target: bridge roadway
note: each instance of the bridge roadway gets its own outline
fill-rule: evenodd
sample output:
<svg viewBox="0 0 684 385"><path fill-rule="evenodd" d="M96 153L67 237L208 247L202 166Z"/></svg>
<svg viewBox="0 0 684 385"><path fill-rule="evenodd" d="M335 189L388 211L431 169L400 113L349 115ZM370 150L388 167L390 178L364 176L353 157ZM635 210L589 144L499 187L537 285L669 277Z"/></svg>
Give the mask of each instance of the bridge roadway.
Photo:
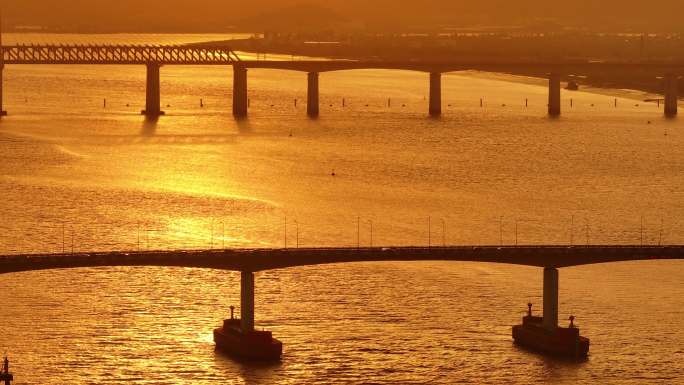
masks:
<svg viewBox="0 0 684 385"><path fill-rule="evenodd" d="M369 69L414 71L430 73L443 73L459 71L474 70L494 72L505 72L520 69L553 72L565 72L580 73L587 70L596 69L612 70L625 69L645 69L660 73L672 72L677 73L684 71L684 62L656 61L598 61L571 59L559 59L555 60L539 59L492 59L488 58L472 59L461 58L448 61L416 60L391 61L372 60L242 60L233 64L250 69L273 69L306 72L324 72Z"/></svg>
<svg viewBox="0 0 684 385"><path fill-rule="evenodd" d="M9 255L0 257L0 274L37 270L95 267L128 266L163 266L219 269L240 271L240 327L244 334L255 330L255 271L311 265L339 263L381 261L462 261L500 263L543 267L543 326L552 334L557 330L559 317L559 272L557 268L599 263L661 259L684 259L684 246L673 245L669 246L475 246L429 247L327 248L197 250L193 251L150 251L31 255Z"/></svg>
<svg viewBox="0 0 684 385"><path fill-rule="evenodd" d="M379 261L459 261L497 263L553 268L612 262L663 259L684 259L684 246L667 246L465 246L431 247L317 248L200 250L188 251L137 251L94 253L16 255L0 256L0 274L36 270L114 266L165 266L215 269L250 272L310 265Z"/></svg>

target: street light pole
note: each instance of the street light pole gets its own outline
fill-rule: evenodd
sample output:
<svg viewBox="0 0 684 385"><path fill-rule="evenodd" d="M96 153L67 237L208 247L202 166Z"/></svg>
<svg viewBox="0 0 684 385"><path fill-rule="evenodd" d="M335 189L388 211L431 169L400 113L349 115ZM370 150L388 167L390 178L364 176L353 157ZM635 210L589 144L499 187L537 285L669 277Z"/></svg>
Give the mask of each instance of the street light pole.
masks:
<svg viewBox="0 0 684 385"><path fill-rule="evenodd" d="M446 247L446 223L444 218L441 218L442 226L442 241L443 247Z"/></svg>

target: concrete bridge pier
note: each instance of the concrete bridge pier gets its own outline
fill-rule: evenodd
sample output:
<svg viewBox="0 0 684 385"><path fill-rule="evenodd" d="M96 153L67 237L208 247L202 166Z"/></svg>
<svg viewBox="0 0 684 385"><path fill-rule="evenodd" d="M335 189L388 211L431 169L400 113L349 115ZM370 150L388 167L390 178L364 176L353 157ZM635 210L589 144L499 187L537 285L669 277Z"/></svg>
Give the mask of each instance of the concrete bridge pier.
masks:
<svg viewBox="0 0 684 385"><path fill-rule="evenodd" d="M560 74L556 73L551 73L549 76L549 91L548 114L551 116L561 116L561 87Z"/></svg>
<svg viewBox="0 0 684 385"><path fill-rule="evenodd" d="M544 328L551 331L555 331L558 326L558 300L559 278L558 268L547 268L544 269L543 286L543 322Z"/></svg>
<svg viewBox="0 0 684 385"><path fill-rule="evenodd" d="M431 72L430 75L430 89L429 112L430 116L436 117L441 115L442 111L442 101L441 84L441 80L442 74L438 72Z"/></svg>
<svg viewBox="0 0 684 385"><path fill-rule="evenodd" d="M141 112L148 117L157 117L164 114L160 107L160 69L161 65L157 63L148 63L146 66L146 108Z"/></svg>
<svg viewBox="0 0 684 385"><path fill-rule="evenodd" d="M319 72L310 72L308 74L307 111L307 115L314 118L319 116Z"/></svg>
<svg viewBox="0 0 684 385"><path fill-rule="evenodd" d="M670 73L664 77L665 88L664 92L665 96L665 115L669 117L673 117L677 115L678 111L678 93L679 83L677 75Z"/></svg>
<svg viewBox="0 0 684 385"><path fill-rule="evenodd" d="M233 115L237 118L245 118L248 114L248 99L247 76L247 68L240 65L233 65Z"/></svg>
<svg viewBox="0 0 684 385"><path fill-rule="evenodd" d="M254 331L254 297L255 293L254 276L254 272L245 271L241 271L241 289L240 293L241 301L241 329L243 333Z"/></svg>

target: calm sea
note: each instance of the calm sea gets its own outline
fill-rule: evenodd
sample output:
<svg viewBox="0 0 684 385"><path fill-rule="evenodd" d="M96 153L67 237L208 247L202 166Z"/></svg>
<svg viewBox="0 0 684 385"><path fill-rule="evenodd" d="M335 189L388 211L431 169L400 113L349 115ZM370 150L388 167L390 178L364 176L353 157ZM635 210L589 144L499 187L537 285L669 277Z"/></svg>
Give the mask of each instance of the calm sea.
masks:
<svg viewBox="0 0 684 385"><path fill-rule="evenodd" d="M321 118L306 118L306 74L258 69L249 72L250 118L237 123L231 116L232 71L230 67L162 67L162 103L167 115L152 123L143 119L145 69L141 66L6 66L5 71L5 107L11 114L0 122L0 253L281 246L297 246L400 245L453 244L633 244L684 243L684 127L681 119L663 119L661 110L636 92L618 92L617 108L613 97L584 91L563 93L563 117L547 119L545 81L472 73L455 73L444 76L444 117L427 118L427 75L413 72L364 70L321 74ZM216 384L391 383L412 384L497 383L684 383L684 262L649 261L561 269L560 319L573 315L592 344L588 362L574 363L541 357L514 347L509 333L530 300L541 311L541 269L476 263L370 263L294 268L257 274L257 327L269 329L285 343L282 362L270 366L241 364L214 352L212 330L239 301L239 276L233 272L169 268L119 268L46 271L3 275L0 280L0 349L9 353L17 384ZM124 35L8 35L4 42L44 42L177 43L228 38L222 36Z"/></svg>

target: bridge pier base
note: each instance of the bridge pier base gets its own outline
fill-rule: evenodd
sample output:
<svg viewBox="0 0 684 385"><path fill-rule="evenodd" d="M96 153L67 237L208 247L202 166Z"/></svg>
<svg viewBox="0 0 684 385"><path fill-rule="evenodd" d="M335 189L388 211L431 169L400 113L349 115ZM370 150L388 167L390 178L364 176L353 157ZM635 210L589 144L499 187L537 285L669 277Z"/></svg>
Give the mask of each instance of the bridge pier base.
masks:
<svg viewBox="0 0 684 385"><path fill-rule="evenodd" d="M430 116L436 117L441 115L442 111L442 101L441 84L441 80L442 74L438 72L431 72L430 75L430 89L429 112Z"/></svg>
<svg viewBox="0 0 684 385"><path fill-rule="evenodd" d="M549 95L548 110L548 114L555 117L561 115L561 87L560 74L556 73L551 73L549 76Z"/></svg>
<svg viewBox="0 0 684 385"><path fill-rule="evenodd" d="M233 115L237 118L245 118L248 114L248 97L247 74L247 68L239 65L233 65Z"/></svg>
<svg viewBox="0 0 684 385"><path fill-rule="evenodd" d="M312 72L308 74L307 101L307 116L314 118L319 116L319 72Z"/></svg>
<svg viewBox="0 0 684 385"><path fill-rule="evenodd" d="M534 316L532 310L533 303L528 303L528 310L521 323L512 327L512 335L515 342L524 347L551 355L559 355L579 359L587 357L590 342L588 338L581 336L578 328L574 323L574 316L570 316L570 325L566 328L558 326L558 299L559 277L558 269L554 267L545 267L543 278L543 317Z"/></svg>
<svg viewBox="0 0 684 385"><path fill-rule="evenodd" d="M146 66L146 108L141 112L142 114L152 118L157 117L164 114L160 107L160 69L161 65L157 63L148 63Z"/></svg>
<svg viewBox="0 0 684 385"><path fill-rule="evenodd" d="M241 276L240 307L241 321L241 329L243 333L248 333L254 330L254 286L254 272L241 271Z"/></svg>
<svg viewBox="0 0 684 385"><path fill-rule="evenodd" d="M4 64L3 64L1 65L0 66L0 117L5 116L7 115L7 111L4 110L3 87L4 85L4 79L3 75L4 69Z"/></svg>
<svg viewBox="0 0 684 385"><path fill-rule="evenodd" d="M544 328L550 331L555 331L558 326L558 300L559 278L559 273L557 268L544 268L543 285L543 322Z"/></svg>
<svg viewBox="0 0 684 385"><path fill-rule="evenodd" d="M214 340L216 344L216 348L227 353L243 359L256 360L279 360L282 354L282 342L272 337L271 331L255 330L254 325L254 296L255 279L253 271L241 271L240 307L241 319L234 318L232 305L231 309L231 318L224 320L223 326L214 330Z"/></svg>
<svg viewBox="0 0 684 385"><path fill-rule="evenodd" d="M670 73L664 77L665 88L664 92L665 100L665 109L664 114L669 117L675 117L678 113L678 99L679 83L677 75Z"/></svg>

